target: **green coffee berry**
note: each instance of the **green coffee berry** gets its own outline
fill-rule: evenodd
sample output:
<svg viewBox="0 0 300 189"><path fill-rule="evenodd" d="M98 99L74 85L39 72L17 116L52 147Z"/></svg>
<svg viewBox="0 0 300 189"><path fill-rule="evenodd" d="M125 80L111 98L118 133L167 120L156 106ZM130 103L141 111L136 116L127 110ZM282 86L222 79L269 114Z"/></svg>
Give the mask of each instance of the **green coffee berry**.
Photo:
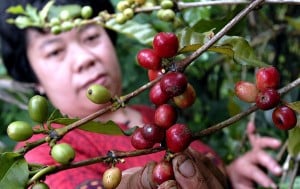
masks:
<svg viewBox="0 0 300 189"><path fill-rule="evenodd" d="M27 122L21 121L15 121L11 123L10 123L7 128L7 133L10 139L17 141L24 141L28 139L33 135L33 131L31 125L30 126Z"/></svg>
<svg viewBox="0 0 300 189"><path fill-rule="evenodd" d="M92 8L89 6L83 6L81 10L81 17L85 19L87 19L91 17L93 12Z"/></svg>
<svg viewBox="0 0 300 189"><path fill-rule="evenodd" d="M46 98L42 96L38 95L34 95L36 96L31 97L28 103L28 112L31 119L36 122L42 123L46 121L48 117L48 102Z"/></svg>
<svg viewBox="0 0 300 189"><path fill-rule="evenodd" d="M75 157L75 152L73 148L73 147L66 143L59 143L61 144L56 144L52 147L51 151L51 155L54 160L59 163L64 165L69 163L73 161Z"/></svg>
<svg viewBox="0 0 300 189"><path fill-rule="evenodd" d="M59 18L63 21L69 20L71 18L71 14L70 13L68 10L62 10L59 15Z"/></svg>
<svg viewBox="0 0 300 189"><path fill-rule="evenodd" d="M96 104L103 104L109 102L111 98L111 95L108 89L101 85L97 84L93 84L87 89L87 93L86 94L88 98L89 99Z"/></svg>
<svg viewBox="0 0 300 189"><path fill-rule="evenodd" d="M123 12L123 14L127 20L131 19L134 15L134 12L132 8L126 8Z"/></svg>
<svg viewBox="0 0 300 189"><path fill-rule="evenodd" d="M174 4L173 1L169 0L163 0L160 4L161 8L164 9L169 9L173 8Z"/></svg>

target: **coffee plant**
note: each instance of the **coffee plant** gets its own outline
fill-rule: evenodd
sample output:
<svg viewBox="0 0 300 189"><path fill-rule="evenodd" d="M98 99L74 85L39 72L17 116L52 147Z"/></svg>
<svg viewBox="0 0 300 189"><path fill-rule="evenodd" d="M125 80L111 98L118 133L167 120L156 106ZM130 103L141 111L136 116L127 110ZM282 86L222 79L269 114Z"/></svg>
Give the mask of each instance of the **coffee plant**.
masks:
<svg viewBox="0 0 300 189"><path fill-rule="evenodd" d="M165 0L123 0L115 2L116 14L110 14L104 11L99 13L97 17L91 17L93 9L87 6L81 7L77 5L56 6L54 1L49 1L44 8L39 11L29 5L10 7L7 11L17 16L7 21L20 28L35 27L42 28L56 35L90 23L100 24L104 27L118 32L123 38L127 37L138 47L134 53L136 63L134 68L144 73L145 83L138 83L134 85L125 82L125 94L118 97L112 97L109 91L101 85L91 85L86 93L88 99L95 103L100 104L111 102L108 106L82 119L72 119L62 116L57 109L49 113L49 102L42 96L33 96L28 102L28 111L32 122L37 123L41 126L32 128L26 121L20 120L12 122L7 126L7 136L14 141L23 141L38 133L44 134L44 138L28 143L23 148L13 151L0 153L0 188L23 188L31 186L35 188L49 188L42 180L47 175L79 166L84 166L94 163L110 163L111 167L103 174L103 183L106 188L117 188L122 176L121 171L115 165L121 162L126 163L126 157L165 151L165 155L154 168L153 179L158 185L174 177L170 162L176 153L184 151L194 139L206 140L214 147L213 141L207 140L215 135L218 140L228 140L224 136L232 128L241 135L244 128L232 127L250 118L258 120L271 113L268 123L273 127L268 129L286 136L285 154L278 154L278 161L285 165L284 173L278 182L281 188L290 188L300 183L296 174L299 168L299 139L300 131L297 125L297 118L300 111L299 92L299 62L294 62L295 57L299 58L299 38L295 42L294 36L299 37L300 23L295 17L300 15L297 11L300 1L261 0L247 1L197 1L193 2ZM70 144L60 142L66 133L79 129L111 135L128 135L136 151L123 152L113 148L104 156L96 157L79 162L73 162L76 153ZM142 125L131 130L122 130L112 121L101 123L93 120L107 112L122 108L138 98L147 99L148 103L156 108L155 123ZM52 165L34 165L24 159L26 152L46 142L52 148L49 153L58 164ZM228 114L219 116L220 120L212 119L212 114L222 113L225 96ZM267 16L272 15L278 19L265 25L263 23L268 21ZM246 24L246 17L250 24L248 33L242 32ZM51 123L59 123L66 126L61 128L52 128ZM274 43L274 49L268 49L267 43ZM230 144L234 141L221 141L222 145ZM124 76L129 76L126 69L123 65ZM283 56L288 50L294 53ZM264 18L264 20L257 19L258 15ZM219 12L228 14L220 16ZM216 150L224 146L216 146ZM218 100L214 105L212 100ZM18 181L12 178L18 176ZM245 39L248 35L252 39ZM233 158L227 157L228 161Z"/></svg>

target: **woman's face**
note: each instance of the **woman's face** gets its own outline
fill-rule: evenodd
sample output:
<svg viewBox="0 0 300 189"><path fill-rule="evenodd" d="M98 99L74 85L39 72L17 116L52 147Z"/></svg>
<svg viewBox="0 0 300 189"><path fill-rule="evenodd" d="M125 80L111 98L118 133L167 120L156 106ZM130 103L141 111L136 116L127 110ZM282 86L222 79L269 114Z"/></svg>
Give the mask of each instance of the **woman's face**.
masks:
<svg viewBox="0 0 300 189"><path fill-rule="evenodd" d="M100 25L87 25L87 26L57 35L41 33L33 29L28 30L27 35L27 53L29 61L39 81L39 88L45 92L53 105L63 113L73 117L82 117L94 112L102 107L94 104L87 99L86 95L86 91L89 85L95 83L103 85L109 89L113 95L121 95L121 72L115 50L106 31Z"/></svg>

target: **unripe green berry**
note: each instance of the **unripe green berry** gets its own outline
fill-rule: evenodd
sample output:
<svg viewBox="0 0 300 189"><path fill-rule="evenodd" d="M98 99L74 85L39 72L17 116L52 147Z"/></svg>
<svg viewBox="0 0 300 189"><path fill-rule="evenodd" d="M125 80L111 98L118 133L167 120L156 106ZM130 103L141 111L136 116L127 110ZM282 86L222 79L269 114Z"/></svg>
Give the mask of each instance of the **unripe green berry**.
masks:
<svg viewBox="0 0 300 189"><path fill-rule="evenodd" d="M70 12L67 10L62 10L59 15L59 18L63 21L69 20L71 17Z"/></svg>
<svg viewBox="0 0 300 189"><path fill-rule="evenodd" d="M104 172L102 181L104 188L109 189L113 189L117 188L117 187L119 184L121 180L122 176L121 170L119 168L115 167L112 167L108 169Z"/></svg>
<svg viewBox="0 0 300 189"><path fill-rule="evenodd" d="M123 12L123 14L127 20L131 19L134 15L134 12L132 8L126 8Z"/></svg>
<svg viewBox="0 0 300 189"><path fill-rule="evenodd" d="M81 25L83 20L80 18L76 18L73 23L74 23L74 26L80 26Z"/></svg>
<svg viewBox="0 0 300 189"><path fill-rule="evenodd" d="M98 84L92 84L87 90L86 96L87 94L88 99L97 104L103 104L109 102L111 98L111 95L109 90L103 86Z"/></svg>
<svg viewBox="0 0 300 189"><path fill-rule="evenodd" d="M73 161L75 157L75 152L73 148L69 144L65 143L59 143L61 144L56 144L52 147L51 151L51 155L54 160L59 163L64 165L69 163Z"/></svg>
<svg viewBox="0 0 300 189"><path fill-rule="evenodd" d="M50 20L50 26L55 26L60 24L60 20L56 17L52 18Z"/></svg>
<svg viewBox="0 0 300 189"><path fill-rule="evenodd" d="M22 121L15 121L11 123L10 123L7 128L7 133L10 139L17 141L24 141L28 139L33 135L33 131L31 126L26 122Z"/></svg>
<svg viewBox="0 0 300 189"><path fill-rule="evenodd" d="M87 19L91 17L93 12L92 8L89 6L83 6L81 10L81 17L85 19Z"/></svg>
<svg viewBox="0 0 300 189"><path fill-rule="evenodd" d="M46 121L48 117L48 102L46 98L42 96L38 95L34 95L36 96L31 97L28 103L28 112L31 119L36 122L42 123Z"/></svg>
<svg viewBox="0 0 300 189"><path fill-rule="evenodd" d="M125 16L121 13L117 13L115 19L118 24L124 24L127 20Z"/></svg>
<svg viewBox="0 0 300 189"><path fill-rule="evenodd" d="M56 35L61 33L62 32L62 28L58 25L54 25L56 26L51 27L51 33Z"/></svg>
<svg viewBox="0 0 300 189"><path fill-rule="evenodd" d="M164 9L162 13L161 18L162 20L167 22L172 21L175 17L175 12L171 9Z"/></svg>
<svg viewBox="0 0 300 189"><path fill-rule="evenodd" d="M68 21L64 21L61 25L62 32L63 31L71 31L69 30L73 29L74 25L72 22Z"/></svg>
<svg viewBox="0 0 300 189"><path fill-rule="evenodd" d="M45 183L41 182L37 182L39 183L34 184L31 189L49 189L49 186Z"/></svg>
<svg viewBox="0 0 300 189"><path fill-rule="evenodd" d="M130 4L126 1L122 0L124 1L117 2L119 3L117 4L116 9L121 12L125 10L125 9L130 7Z"/></svg>
<svg viewBox="0 0 300 189"><path fill-rule="evenodd" d="M169 0L163 0L160 4L161 8L164 9L169 9L173 8L174 4L173 1Z"/></svg>

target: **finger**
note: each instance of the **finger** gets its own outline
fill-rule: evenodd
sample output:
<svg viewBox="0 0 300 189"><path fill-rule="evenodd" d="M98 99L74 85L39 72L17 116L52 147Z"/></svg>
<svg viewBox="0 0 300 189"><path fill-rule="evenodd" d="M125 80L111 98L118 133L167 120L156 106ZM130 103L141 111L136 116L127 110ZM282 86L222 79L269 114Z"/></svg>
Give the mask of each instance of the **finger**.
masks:
<svg viewBox="0 0 300 189"><path fill-rule="evenodd" d="M121 182L118 188L119 189L127 189L125 188L138 189L142 188L145 189L153 189L157 188L156 183L155 185L152 179L152 175L153 169L156 163L154 162L149 162L146 166L140 169L136 170L130 170L126 172L123 174ZM133 174L128 174L131 172Z"/></svg>
<svg viewBox="0 0 300 189"><path fill-rule="evenodd" d="M257 136L256 131L256 127L253 121L249 121L247 125L247 135L250 142L251 146L254 146L256 141Z"/></svg>
<svg viewBox="0 0 300 189"><path fill-rule="evenodd" d="M158 189L181 189L181 188L177 183L175 180L169 180L167 181L166 181L160 185L159 185Z"/></svg>
<svg viewBox="0 0 300 189"><path fill-rule="evenodd" d="M266 188L277 188L277 186L276 185L268 175L256 166L250 165L251 166L247 166L247 170L248 174L245 173L245 176L259 185L260 185ZM256 174L253 174L254 173Z"/></svg>
<svg viewBox="0 0 300 189"><path fill-rule="evenodd" d="M267 153L263 151L259 151L256 157L257 157L257 162L255 162L261 166L265 167L268 171L275 175L279 176L282 172L282 169L278 163L274 158Z"/></svg>
<svg viewBox="0 0 300 189"><path fill-rule="evenodd" d="M281 141L277 139L270 137L257 137L256 140L255 145L254 143L253 148L267 148L276 149L280 147L281 145Z"/></svg>
<svg viewBox="0 0 300 189"><path fill-rule="evenodd" d="M197 164L191 159L186 155L182 154L175 157L172 162L173 164L175 178L179 186L184 189L196 188L207 189L212 188L219 189L223 188L219 181L216 178L211 172L209 168L205 166L203 162L197 160Z"/></svg>

